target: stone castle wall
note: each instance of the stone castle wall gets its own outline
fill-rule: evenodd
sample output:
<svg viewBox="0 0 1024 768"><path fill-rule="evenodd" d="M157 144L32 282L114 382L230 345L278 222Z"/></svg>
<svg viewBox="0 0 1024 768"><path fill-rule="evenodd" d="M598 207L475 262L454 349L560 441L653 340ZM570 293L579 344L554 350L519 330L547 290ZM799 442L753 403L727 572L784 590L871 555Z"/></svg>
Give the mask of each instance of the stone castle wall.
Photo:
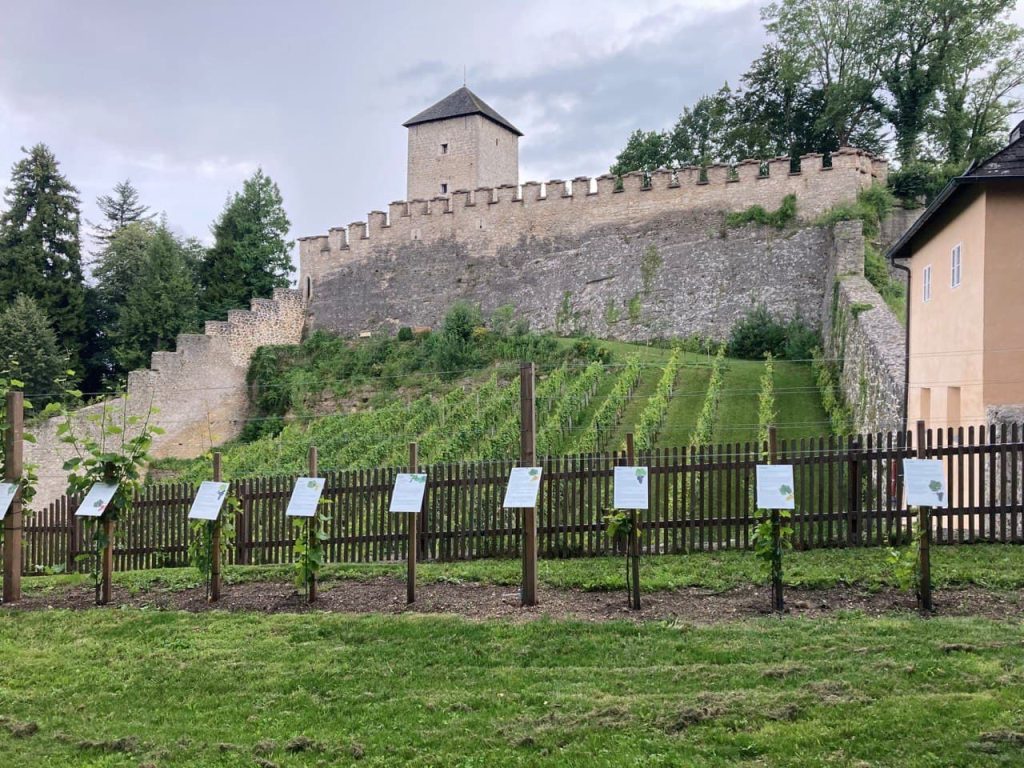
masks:
<svg viewBox="0 0 1024 768"><path fill-rule="evenodd" d="M864 277L864 239L861 222L837 222L833 235L833 252L822 311L822 336L825 343L825 354L837 363L840 385L853 418L853 430L859 433L901 430L905 380L905 329L873 285Z"/></svg>
<svg viewBox="0 0 1024 768"><path fill-rule="evenodd" d="M175 351L153 352L150 369L130 372L126 395L79 409L71 417L75 434L100 434L95 419L102 418L105 410L119 423L135 414L166 430L154 439L152 453L155 458L174 457L191 458L240 434L248 408L246 376L250 355L261 345L299 343L305 319L305 304L299 292L279 288L272 299L253 299L250 310L231 310L226 322L207 322L204 334L183 334L178 337ZM31 426L37 442L25 444L25 462L38 465L39 483L33 505L37 510L63 494L66 486L65 461L74 455L72 447L60 441L57 431L60 419L50 419ZM148 417L152 407L158 412ZM126 426L129 437L133 427Z"/></svg>
<svg viewBox="0 0 1024 768"><path fill-rule="evenodd" d="M830 167L823 167L820 155L802 158L800 173L791 173L789 158L738 164L734 181L726 165L710 167L705 182L696 168L655 172L646 187L642 173L624 176L620 190L613 176L455 192L450 198L392 203L389 212L372 212L368 220L300 241L301 285L310 300L310 325L348 334L411 325L436 325L453 302L462 298L480 303L485 311L510 303L538 329L581 330L622 339L698 334L721 339L753 303L764 303L784 317L800 314L817 323L827 258L826 235L820 228L803 227L783 233L756 227L730 229L724 225L724 213L759 205L772 211L788 193L797 195L799 220L807 224L839 202L853 201L860 190L886 177L886 162L853 148L834 153Z"/></svg>

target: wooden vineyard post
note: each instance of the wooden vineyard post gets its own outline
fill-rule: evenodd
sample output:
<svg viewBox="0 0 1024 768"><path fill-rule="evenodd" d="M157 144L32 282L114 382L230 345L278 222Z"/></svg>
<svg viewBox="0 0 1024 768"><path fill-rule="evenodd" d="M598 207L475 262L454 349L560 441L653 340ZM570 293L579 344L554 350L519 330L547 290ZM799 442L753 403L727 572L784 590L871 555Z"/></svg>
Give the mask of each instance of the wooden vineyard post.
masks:
<svg viewBox="0 0 1024 768"><path fill-rule="evenodd" d="M533 362L522 362L520 368L521 443L520 466L531 467L535 465L536 457L535 422L535 404L534 391L535 371ZM524 607L537 605L537 540L536 507L523 509L523 549L521 603Z"/></svg>
<svg viewBox="0 0 1024 768"><path fill-rule="evenodd" d="M314 538L317 534L317 530L319 517L319 503L318 507L314 513L313 517L308 520L306 525L307 541L307 553L311 553L313 545ZM314 478L318 477L318 448L314 445L310 445L308 453L308 465L309 477ZM314 603L317 596L317 581L315 572L311 572L309 577L308 592L308 603Z"/></svg>
<svg viewBox="0 0 1024 768"><path fill-rule="evenodd" d="M21 489L15 495L3 523L4 532L3 547L3 584L2 595L4 604L21 600L22 542L22 514ZM20 483L23 470L23 423L24 401L22 392L11 391L6 394L6 414L7 426L4 436L4 480L10 483Z"/></svg>
<svg viewBox="0 0 1024 768"><path fill-rule="evenodd" d="M921 611L933 611L932 591L930 571L931 516L929 507L923 506L918 506L918 522L920 541L918 552L919 561L918 566L919 575L918 594L918 606ZM917 420L916 425L916 458L921 459L926 458L926 433L924 420Z"/></svg>
<svg viewBox="0 0 1024 768"><path fill-rule="evenodd" d="M221 589L221 522L219 518L210 522L211 532L210 592L209 597L210 602L215 602L220 599ZM213 478L214 482L220 482L222 477L222 458L220 452L213 452Z"/></svg>
<svg viewBox="0 0 1024 768"><path fill-rule="evenodd" d="M415 603L416 598L416 570L418 535L418 519L422 510L422 506L420 511L407 515L408 540L407 563L407 604ZM415 474L418 469L418 444L412 441L409 445L409 472Z"/></svg>
<svg viewBox="0 0 1024 768"><path fill-rule="evenodd" d="M639 580L640 576L639 561L640 555L637 514L636 510L630 510L630 531L627 546L628 556L630 560L631 580L630 606L632 610L641 610L640 587ZM634 436L632 432L626 434L626 465L632 467L635 463L635 453ZM648 495L650 485L648 480Z"/></svg>
<svg viewBox="0 0 1024 768"><path fill-rule="evenodd" d="M105 544L101 559L101 591L99 596L98 605L108 605L112 599L112 587L113 557L115 530L115 525L113 517L109 513L114 510L108 509L101 518L105 540ZM114 483L113 466L107 463L104 476L104 483Z"/></svg>
<svg viewBox="0 0 1024 768"><path fill-rule="evenodd" d="M781 560L781 523L779 509L771 509L772 548L773 556L771 571L771 582L772 604L773 611L780 613L784 612L784 601ZM775 425L770 425L768 429L768 464L776 464L778 459L777 450L777 431Z"/></svg>

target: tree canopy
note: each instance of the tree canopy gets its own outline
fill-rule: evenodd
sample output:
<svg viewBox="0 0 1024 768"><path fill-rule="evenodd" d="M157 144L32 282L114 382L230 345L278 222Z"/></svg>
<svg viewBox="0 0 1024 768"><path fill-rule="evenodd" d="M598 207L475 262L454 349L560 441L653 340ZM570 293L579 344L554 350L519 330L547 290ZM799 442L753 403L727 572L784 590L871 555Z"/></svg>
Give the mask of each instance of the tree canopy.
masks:
<svg viewBox="0 0 1024 768"><path fill-rule="evenodd" d="M671 130L635 130L611 167L613 173L770 157L785 154L795 157L811 152L828 153L848 144L879 153L891 151L904 169L920 164L961 166L1004 145L1008 117L1021 106L1016 96L1024 80L1024 39L1021 28L1006 20L1014 0L778 0L761 9L769 41L744 74L737 89L726 86L685 106Z"/></svg>
<svg viewBox="0 0 1024 768"><path fill-rule="evenodd" d="M286 239L290 223L284 210L282 197L276 183L260 169L244 183L242 191L230 198L212 229L215 240L213 247L208 251L199 267L199 277L201 288L201 313L204 319L224 319L228 310L247 306L253 297L270 297L274 288L288 286L292 269L290 252L294 242Z"/></svg>
<svg viewBox="0 0 1024 768"><path fill-rule="evenodd" d="M0 217L0 302L10 303L21 293L33 299L53 324L60 346L67 351L73 366L78 363L85 330L85 292L79 234L79 204L78 191L61 172L59 163L51 150L41 143L23 151L26 156L14 164L5 196L7 209Z"/></svg>

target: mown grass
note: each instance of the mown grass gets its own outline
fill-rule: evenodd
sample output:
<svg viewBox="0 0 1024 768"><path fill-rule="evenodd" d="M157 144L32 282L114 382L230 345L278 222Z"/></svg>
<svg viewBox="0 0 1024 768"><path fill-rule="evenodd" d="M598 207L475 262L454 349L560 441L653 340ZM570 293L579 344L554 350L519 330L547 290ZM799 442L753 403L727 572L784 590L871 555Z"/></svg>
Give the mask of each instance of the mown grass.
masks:
<svg viewBox="0 0 1024 768"><path fill-rule="evenodd" d="M760 565L749 551L647 556L641 559L641 588L647 592L694 587L720 591L764 581ZM787 553L784 562L784 582L791 587L826 588L849 585L871 590L898 586L887 560L887 549L857 549L827 549ZM932 551L932 583L938 588L973 585L994 589L1024 589L1024 546L994 544L971 545L934 547ZM539 561L538 578L543 586L599 591L623 589L623 562L618 556ZM447 563L424 562L417 566L418 579L423 583L468 582L508 585L520 584L521 566L519 560L479 560ZM114 573L115 583L135 592L153 589L184 589L201 585L198 572L190 567ZM404 575L404 565L330 565L325 566L321 576L324 582ZM292 573L290 566L227 566L223 575L227 584L289 580ZM88 583L86 574L30 577L22 581L26 592L39 592Z"/></svg>
<svg viewBox="0 0 1024 768"><path fill-rule="evenodd" d="M272 766L706 766L1013 766L1024 758L1024 669L1020 662L1024 631L1019 624L977 619L868 618L850 613L830 620L761 619L704 628L664 623L474 622L447 617L232 614L93 610L9 613L0 624L0 752L3 766L94 768Z"/></svg>

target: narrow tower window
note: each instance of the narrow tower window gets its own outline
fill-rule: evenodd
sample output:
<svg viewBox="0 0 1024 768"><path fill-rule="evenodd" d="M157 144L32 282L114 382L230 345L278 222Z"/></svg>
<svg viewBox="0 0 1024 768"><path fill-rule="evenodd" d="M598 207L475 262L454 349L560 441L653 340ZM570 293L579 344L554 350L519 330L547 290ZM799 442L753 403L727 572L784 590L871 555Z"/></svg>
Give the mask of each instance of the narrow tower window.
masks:
<svg viewBox="0 0 1024 768"><path fill-rule="evenodd" d="M448 147L449 147L448 143L442 143L440 146L440 150L441 154L447 154L448 152Z"/></svg>
<svg viewBox="0 0 1024 768"><path fill-rule="evenodd" d="M448 184L446 183L442 183L441 182L440 187L441 194L447 194L448 190Z"/></svg>

